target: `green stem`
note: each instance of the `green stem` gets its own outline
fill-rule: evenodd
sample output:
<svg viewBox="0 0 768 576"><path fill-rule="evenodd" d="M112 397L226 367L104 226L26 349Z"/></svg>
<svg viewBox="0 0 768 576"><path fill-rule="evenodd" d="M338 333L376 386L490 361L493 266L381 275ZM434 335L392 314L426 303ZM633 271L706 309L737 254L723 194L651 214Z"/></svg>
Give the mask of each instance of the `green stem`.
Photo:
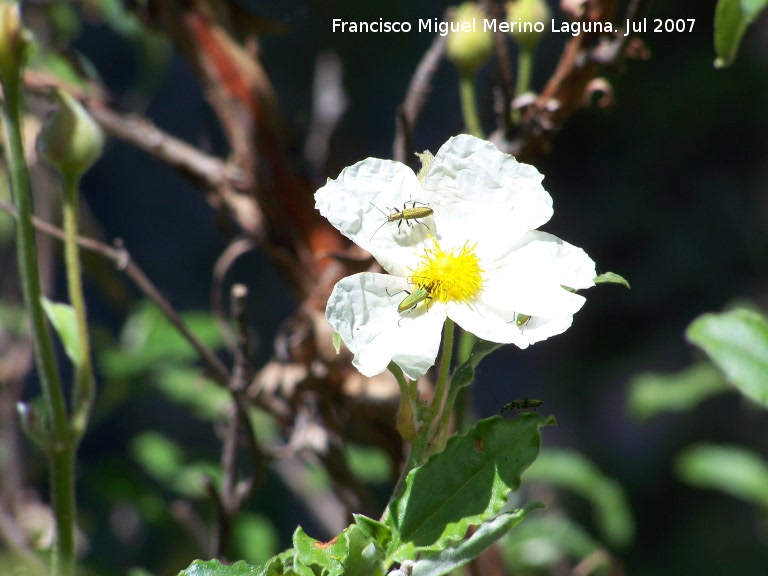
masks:
<svg viewBox="0 0 768 576"><path fill-rule="evenodd" d="M17 212L17 244L18 262L25 305L29 313L31 326L31 333L37 369L49 419L50 434L48 449L52 498L57 530L52 561L52 573L56 576L74 576L75 542L74 452L69 435L66 404L52 339L42 306L42 294L33 226L31 221L33 211L30 182L23 149L22 130L21 65L12 74L7 69L3 75L5 123L9 147L9 163L15 208Z"/></svg>
<svg viewBox="0 0 768 576"><path fill-rule="evenodd" d="M479 138L484 138L483 132L479 118L476 100L474 81L474 74L464 72L460 72L459 79L459 89L462 113L465 126L468 133Z"/></svg>
<svg viewBox="0 0 768 576"><path fill-rule="evenodd" d="M452 411L453 402L449 400L450 384L449 375L451 363L454 338L454 331L455 325L451 319L447 317L444 327L440 369L433 399L428 412L427 425L425 452L422 456L423 460L431 455L442 451L447 441L449 417Z"/></svg>
<svg viewBox="0 0 768 576"><path fill-rule="evenodd" d="M83 294L79 248L77 244L78 228L78 192L80 177L69 172L63 176L64 188L63 220L65 236L65 261L70 303L74 307L81 357L75 362L75 382L72 399L73 411L71 425L73 444L77 445L85 431L93 402L95 391L85 300Z"/></svg>
<svg viewBox="0 0 768 576"><path fill-rule="evenodd" d="M462 330L459 337L457 365L460 365L464 363L468 360L478 338L473 334L465 330Z"/></svg>
<svg viewBox="0 0 768 576"><path fill-rule="evenodd" d="M449 318L447 318L444 325L442 349L439 374L432 403L428 412L428 423L430 423L436 415L440 413L445 398L452 355L454 330L454 322Z"/></svg>
<svg viewBox="0 0 768 576"><path fill-rule="evenodd" d="M518 97L528 92L530 89L535 49L519 47L518 54L517 81L516 79L515 97ZM521 110L515 110L512 112L514 124L519 124L521 119Z"/></svg>

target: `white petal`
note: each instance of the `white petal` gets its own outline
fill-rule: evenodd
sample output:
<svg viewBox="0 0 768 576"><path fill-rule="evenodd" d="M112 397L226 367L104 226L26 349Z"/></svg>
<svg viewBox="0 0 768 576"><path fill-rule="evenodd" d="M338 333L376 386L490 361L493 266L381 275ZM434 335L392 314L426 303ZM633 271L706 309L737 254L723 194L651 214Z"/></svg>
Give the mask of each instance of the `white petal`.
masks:
<svg viewBox="0 0 768 576"><path fill-rule="evenodd" d="M462 328L485 340L500 343L511 343L523 349L532 344L562 333L572 324L572 316L554 319L550 319L539 317L533 317L518 327L515 316L508 320L502 316L478 303L471 307L464 305L454 304L448 306L448 316Z"/></svg>
<svg viewBox="0 0 768 576"><path fill-rule="evenodd" d="M415 221L410 220L388 221L388 215L394 212L402 212L404 206L428 207L421 186L412 170L403 164L387 160L369 158L343 170L337 180L330 180L315 193L316 207L340 232L371 253L388 272L397 276L407 276L418 260L414 246L425 240L430 229L434 229L434 222L431 216Z"/></svg>
<svg viewBox="0 0 768 576"><path fill-rule="evenodd" d="M537 228L552 217L552 198L541 185L543 177L535 167L517 162L515 158L500 151L491 143L465 134L451 138L439 151L430 166L424 186L426 197L435 212L434 219L438 227L438 239L461 245L469 238L467 231L471 231L471 240L480 244L497 241L501 236L510 244L517 242L526 232Z"/></svg>
<svg viewBox="0 0 768 576"><path fill-rule="evenodd" d="M506 315L511 319L517 314L553 319L570 317L584 305L584 297L566 290L563 286L578 289L594 286L595 265L583 250L565 242L554 236L543 232L535 231L528 233L516 248L494 263L482 262L485 273L485 283L479 298L486 307Z"/></svg>
<svg viewBox="0 0 768 576"><path fill-rule="evenodd" d="M398 305L407 295L395 295L408 287L405 279L387 275L368 273L361 273L341 279L334 288L326 308L326 318L354 355L353 365L365 376L372 376L384 372L390 361L395 361L412 380L420 377L434 364L440 344L442 326L445 320L445 308L437 302L423 302L415 310L402 314L397 312Z"/></svg>

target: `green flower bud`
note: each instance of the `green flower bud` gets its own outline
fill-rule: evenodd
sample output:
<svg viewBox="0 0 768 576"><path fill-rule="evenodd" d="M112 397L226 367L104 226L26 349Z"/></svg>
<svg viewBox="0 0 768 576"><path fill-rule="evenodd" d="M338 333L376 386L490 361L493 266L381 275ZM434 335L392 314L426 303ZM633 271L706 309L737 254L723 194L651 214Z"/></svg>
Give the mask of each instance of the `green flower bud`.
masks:
<svg viewBox="0 0 768 576"><path fill-rule="evenodd" d="M545 25L540 33L535 30L533 25L538 22L544 23L549 20L551 14L546 0L513 0L506 3L507 19L510 25L510 34L513 39L522 49L534 49L548 32Z"/></svg>
<svg viewBox="0 0 768 576"><path fill-rule="evenodd" d="M456 9L454 19L451 25L446 44L446 56L459 70L463 74L475 74L490 58L493 51L493 38L491 32L485 30L483 23L486 16L482 9L475 2L465 2Z"/></svg>
<svg viewBox="0 0 768 576"><path fill-rule="evenodd" d="M20 17L19 4L0 4L0 72L3 82L8 82L18 78L28 48L31 44L31 33L23 27Z"/></svg>
<svg viewBox="0 0 768 576"><path fill-rule="evenodd" d="M62 174L65 179L79 179L101 155L104 143L104 135L101 129L75 98L61 89L56 89L56 98L61 106L51 115L38 140L38 150L42 158Z"/></svg>

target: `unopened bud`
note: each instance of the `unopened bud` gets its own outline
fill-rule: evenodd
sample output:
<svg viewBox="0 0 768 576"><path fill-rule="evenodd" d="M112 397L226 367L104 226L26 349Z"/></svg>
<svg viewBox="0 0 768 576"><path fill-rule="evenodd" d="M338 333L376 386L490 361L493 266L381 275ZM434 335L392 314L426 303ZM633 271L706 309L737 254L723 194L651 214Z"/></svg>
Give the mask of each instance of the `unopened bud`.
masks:
<svg viewBox="0 0 768 576"><path fill-rule="evenodd" d="M61 106L51 115L38 140L38 148L40 155L66 178L79 179L101 155L104 143L104 136L102 130L76 99L62 89L57 89L56 98Z"/></svg>
<svg viewBox="0 0 768 576"><path fill-rule="evenodd" d="M514 0L506 3L507 19L510 25L510 34L513 39L522 49L534 49L548 32L545 23L550 17L550 11L546 0Z"/></svg>
<svg viewBox="0 0 768 576"><path fill-rule="evenodd" d="M451 27L451 31L448 35L446 45L446 56L459 70L463 74L475 74L490 58L493 51L493 42L492 33L484 28L483 22L486 16L482 9L475 2L466 2L457 7Z"/></svg>

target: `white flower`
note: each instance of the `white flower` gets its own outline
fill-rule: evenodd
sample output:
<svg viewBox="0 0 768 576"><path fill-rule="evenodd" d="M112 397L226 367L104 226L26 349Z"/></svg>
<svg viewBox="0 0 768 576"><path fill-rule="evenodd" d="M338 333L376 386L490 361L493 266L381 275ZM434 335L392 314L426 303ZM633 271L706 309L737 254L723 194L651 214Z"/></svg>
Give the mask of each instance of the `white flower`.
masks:
<svg viewBox="0 0 768 576"><path fill-rule="evenodd" d="M442 325L447 317L480 338L497 343L513 343L521 348L565 331L586 299L564 288L579 289L594 286L595 264L584 251L536 228L548 221L553 213L551 198L541 185L543 176L533 167L499 151L492 143L461 134L443 145L426 170L417 177L410 168L398 162L369 158L343 170L337 180L330 180L315 193L316 207L338 230L374 256L388 274L362 273L341 279L332 290L325 316L354 355L354 365L367 377L383 372L392 360L412 379L420 377L433 365L440 345ZM434 213L421 219L388 219L381 211L391 214L410 208L430 208ZM398 308L406 297L414 301Z"/></svg>

